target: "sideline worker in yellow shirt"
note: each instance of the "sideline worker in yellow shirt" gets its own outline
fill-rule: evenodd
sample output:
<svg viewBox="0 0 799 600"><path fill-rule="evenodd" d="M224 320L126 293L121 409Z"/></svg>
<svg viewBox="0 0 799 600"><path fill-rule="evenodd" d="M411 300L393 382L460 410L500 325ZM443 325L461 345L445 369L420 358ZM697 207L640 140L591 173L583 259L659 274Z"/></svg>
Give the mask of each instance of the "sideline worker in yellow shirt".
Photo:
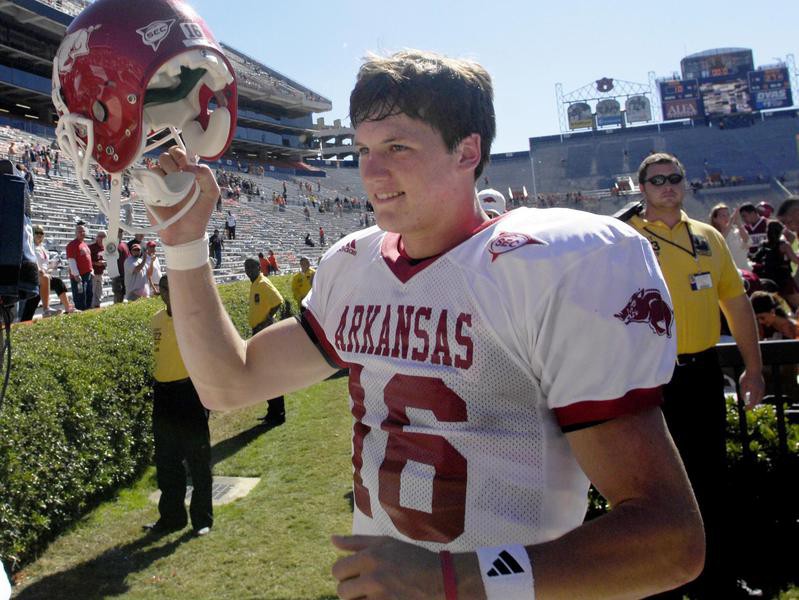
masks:
<svg viewBox="0 0 799 600"><path fill-rule="evenodd" d="M283 297L270 281L262 274L259 260L255 258L247 258L244 263L245 272L251 283L249 298L249 324L252 329L253 336L273 323L276 315L283 304ZM268 401L268 407L266 415L260 418L264 426L276 426L285 422L285 411L284 396L279 396Z"/></svg>
<svg viewBox="0 0 799 600"><path fill-rule="evenodd" d="M642 212L629 218L628 223L651 242L672 298L678 358L672 379L664 388L663 413L694 489L705 524L707 543L707 556L704 573L690 586L704 597L730 597L725 593L734 591L736 583L723 565L721 534L725 526L723 496L726 452L725 441L726 414L722 375L715 348L720 336L719 306L724 312L745 364L745 370L740 379L740 392L748 401L747 409L761 402L764 390L757 326L752 308L727 246L720 233L710 225L689 218L682 209L685 192L685 169L677 158L669 153L657 153L647 156L639 167L638 178L644 201ZM637 302L633 312L647 312ZM676 597L682 597L684 590L676 590Z"/></svg>
<svg viewBox="0 0 799 600"><path fill-rule="evenodd" d="M167 276L162 276L159 282L160 294L167 307L152 316L151 325L154 338L154 355L155 359L154 384L153 428L158 487L162 491L159 503L159 520L144 527L151 533L160 535L183 529L188 521L184 504L186 492L186 474L183 461L188 465L193 487L189 512L194 535L205 536L213 525L211 455L208 422L209 411L203 406L187 372L180 354L173 324Z"/></svg>
<svg viewBox="0 0 799 600"><path fill-rule="evenodd" d="M311 291L315 269L310 268L310 262L308 258L304 256L300 258L300 265L301 271L297 273L292 277L291 284L293 296L301 312L303 311L302 300Z"/></svg>

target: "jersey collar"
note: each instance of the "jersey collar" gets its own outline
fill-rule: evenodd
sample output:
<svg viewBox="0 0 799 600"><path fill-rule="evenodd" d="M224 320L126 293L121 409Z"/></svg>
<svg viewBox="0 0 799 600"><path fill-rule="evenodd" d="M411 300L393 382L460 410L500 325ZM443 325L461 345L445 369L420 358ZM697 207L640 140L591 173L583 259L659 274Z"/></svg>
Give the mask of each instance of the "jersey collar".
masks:
<svg viewBox="0 0 799 600"><path fill-rule="evenodd" d="M386 232L381 243L381 254L386 264L398 280L403 283L407 283L412 277L432 264L442 256L482 231L506 217L509 213L504 213L479 225L463 240L440 253L417 262L406 254L400 233Z"/></svg>

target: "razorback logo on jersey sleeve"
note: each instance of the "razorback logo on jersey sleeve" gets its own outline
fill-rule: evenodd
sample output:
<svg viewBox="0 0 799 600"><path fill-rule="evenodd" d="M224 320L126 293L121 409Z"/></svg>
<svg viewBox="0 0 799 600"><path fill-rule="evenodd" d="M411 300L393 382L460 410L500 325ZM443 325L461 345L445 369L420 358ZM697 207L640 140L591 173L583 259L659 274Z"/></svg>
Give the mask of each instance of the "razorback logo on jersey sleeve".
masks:
<svg viewBox="0 0 799 600"><path fill-rule="evenodd" d="M671 337L671 328L673 321L673 313L671 308L663 299L659 290L642 288L633 294L623 309L613 316L619 319L626 325L632 323L648 323L653 332L661 336Z"/></svg>
<svg viewBox="0 0 799 600"><path fill-rule="evenodd" d="M546 243L523 233L503 232L495 238L491 240L488 246L488 250L492 257L492 262L496 261L499 255L512 251L529 244L535 244L546 245Z"/></svg>

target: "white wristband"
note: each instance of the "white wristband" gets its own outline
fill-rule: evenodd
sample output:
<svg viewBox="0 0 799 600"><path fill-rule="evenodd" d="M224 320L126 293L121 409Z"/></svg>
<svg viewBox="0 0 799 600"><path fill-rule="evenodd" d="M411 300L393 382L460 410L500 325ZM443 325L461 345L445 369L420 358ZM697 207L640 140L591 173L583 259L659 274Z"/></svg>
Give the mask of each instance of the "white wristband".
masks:
<svg viewBox="0 0 799 600"><path fill-rule="evenodd" d="M208 264L209 258L209 239L207 233L204 237L187 243L176 245L168 245L164 244L164 250L166 262L166 266L168 270L190 270L198 268Z"/></svg>
<svg viewBox="0 0 799 600"><path fill-rule="evenodd" d="M478 548L477 553L487 600L534 600L535 596L532 566L526 550L523 545L509 545L505 546Z"/></svg>

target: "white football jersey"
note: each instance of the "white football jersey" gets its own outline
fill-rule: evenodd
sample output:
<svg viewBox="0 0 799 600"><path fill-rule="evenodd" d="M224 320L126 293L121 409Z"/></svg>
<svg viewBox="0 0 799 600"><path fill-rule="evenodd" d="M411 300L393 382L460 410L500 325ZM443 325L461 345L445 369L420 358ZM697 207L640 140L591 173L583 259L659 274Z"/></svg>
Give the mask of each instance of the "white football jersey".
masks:
<svg viewBox="0 0 799 600"><path fill-rule="evenodd" d="M434 550L469 551L481 546L542 543L559 537L582 523L587 507L588 480L574 458L564 432L659 404L660 386L671 379L676 353L669 294L649 243L626 224L614 219L566 209L518 209L484 224L465 241L441 255L416 264L403 253L399 236L371 227L340 240L325 254L306 302L305 320L332 361L350 368L350 404L353 415L354 533L388 535Z"/></svg>

